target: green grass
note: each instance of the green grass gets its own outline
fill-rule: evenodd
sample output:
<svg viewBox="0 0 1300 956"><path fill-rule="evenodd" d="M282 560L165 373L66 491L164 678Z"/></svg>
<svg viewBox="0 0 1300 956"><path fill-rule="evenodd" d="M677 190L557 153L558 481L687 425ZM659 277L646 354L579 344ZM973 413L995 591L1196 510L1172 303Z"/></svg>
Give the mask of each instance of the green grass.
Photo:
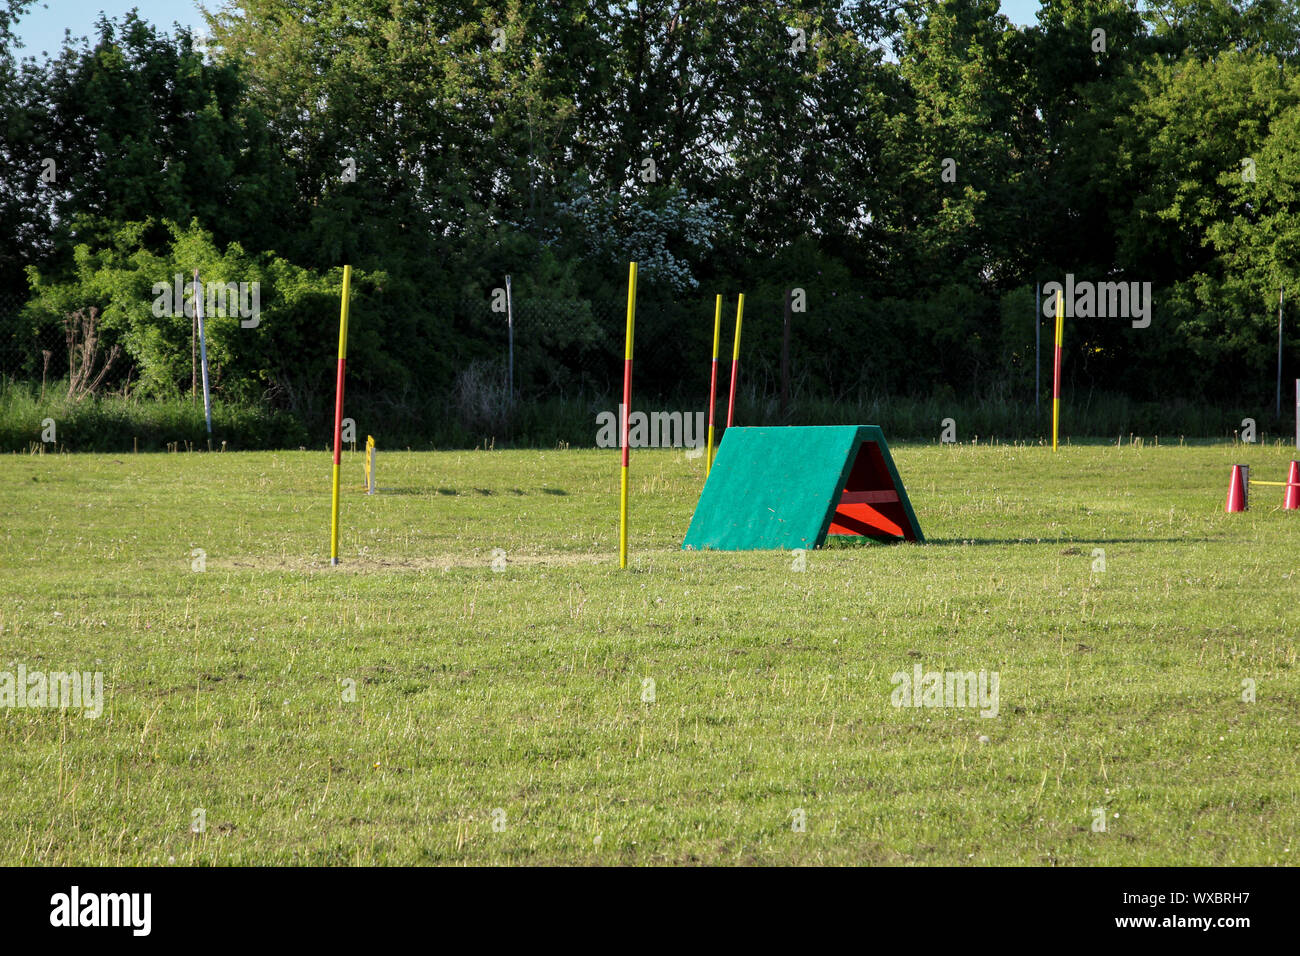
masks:
<svg viewBox="0 0 1300 956"><path fill-rule="evenodd" d="M1300 695L1295 642L1300 514L1280 511L1281 488L1257 488L1249 514L1222 513L1229 463L1250 461L1254 478L1282 480L1291 451L1281 447L963 447L893 448L929 545L836 547L810 554L800 574L787 553L701 554L677 550L702 480L702 461L673 451L634 453L631 570L617 571L617 454L606 451L379 453L381 495L360 494L360 455L347 455L340 568L328 567L329 457L321 452L6 456L0 489L0 669L103 670L106 702L99 720L51 709L0 709L0 860L44 864L658 863L1101 864L1291 864L1300 852ZM998 671L1000 713L892 707L892 673L923 668ZM190 570L194 548L206 551L206 572ZM1244 679L1256 681L1256 702L1242 701ZM806 833L792 830L794 810L806 811ZM204 832L190 831L197 808L207 813ZM642 702L645 679L655 680L655 703ZM504 572L490 568L496 548L507 553ZM343 701L344 681L356 681L356 702Z"/></svg>

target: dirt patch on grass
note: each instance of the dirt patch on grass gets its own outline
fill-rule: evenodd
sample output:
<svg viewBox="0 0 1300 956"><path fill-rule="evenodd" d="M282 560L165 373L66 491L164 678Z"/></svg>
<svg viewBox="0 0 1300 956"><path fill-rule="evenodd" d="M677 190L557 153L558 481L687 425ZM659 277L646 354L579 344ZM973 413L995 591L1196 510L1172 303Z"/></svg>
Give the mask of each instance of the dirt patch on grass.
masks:
<svg viewBox="0 0 1300 956"><path fill-rule="evenodd" d="M449 570L464 568L492 569L494 558L491 553L460 553L411 557L360 556L341 559L340 566L331 566L328 560L319 558L241 559L222 561L207 560L208 569L249 570L276 570L306 572L356 573L361 574L375 572ZM607 564L616 567L618 558L616 552L556 552L547 554L505 554L505 571L515 567L564 567Z"/></svg>

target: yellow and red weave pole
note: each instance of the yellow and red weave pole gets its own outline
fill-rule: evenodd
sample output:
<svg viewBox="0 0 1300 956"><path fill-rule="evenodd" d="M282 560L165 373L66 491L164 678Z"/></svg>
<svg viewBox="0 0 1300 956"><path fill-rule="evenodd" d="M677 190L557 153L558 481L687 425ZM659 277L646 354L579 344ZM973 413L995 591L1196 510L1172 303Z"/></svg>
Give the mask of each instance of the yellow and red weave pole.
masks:
<svg viewBox="0 0 1300 956"><path fill-rule="evenodd" d="M622 404L621 445L620 531L619 544L619 569L627 568L629 471L630 458L629 451L629 434L631 386L634 335L637 262L630 262L629 267L623 399Z"/></svg>
<svg viewBox="0 0 1300 956"><path fill-rule="evenodd" d="M712 462L715 432L715 411L719 353L721 312L723 298L719 293L716 297L715 306L715 318L712 355L706 458L706 479L710 471Z"/></svg>
<svg viewBox="0 0 1300 956"><path fill-rule="evenodd" d="M729 393L729 404L726 424L729 429L733 425L738 372L738 367L744 299L743 292L738 299L733 355Z"/></svg>
<svg viewBox="0 0 1300 956"><path fill-rule="evenodd" d="M1057 291L1054 356L1053 400L1052 405L1052 447L1055 452L1058 446L1062 348L1064 311L1063 292Z"/></svg>
<svg viewBox="0 0 1300 956"><path fill-rule="evenodd" d="M338 566L338 524L342 435L341 434L344 388L350 283L350 265L344 265L343 270L343 281L337 368L332 494L331 527L331 565Z"/></svg>

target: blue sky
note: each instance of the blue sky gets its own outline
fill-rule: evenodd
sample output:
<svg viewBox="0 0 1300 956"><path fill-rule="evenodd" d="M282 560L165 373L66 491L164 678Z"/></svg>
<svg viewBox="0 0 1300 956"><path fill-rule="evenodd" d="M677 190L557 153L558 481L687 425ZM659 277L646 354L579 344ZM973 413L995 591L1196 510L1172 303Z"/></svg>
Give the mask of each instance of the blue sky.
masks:
<svg viewBox="0 0 1300 956"><path fill-rule="evenodd" d="M114 20L135 7L143 18L157 25L169 28L175 20L201 33L203 21L198 11L198 3L193 0L38 0L19 22L15 31L25 46L18 54L24 57L33 55L40 59L42 51L54 53L61 45L65 29L70 28L74 36L89 36L101 10ZM206 0L207 6L216 10L223 5L222 0Z"/></svg>
<svg viewBox="0 0 1300 956"><path fill-rule="evenodd" d="M203 23L196 0L40 0L18 24L16 32L25 45L20 56L36 55L39 59L42 51L55 52L60 45L66 28L71 28L74 36L89 35L101 10L116 19L132 8L137 8L143 18L168 29L175 20L201 33ZM1002 10L1014 23L1032 24L1039 6L1038 0L1002 0ZM206 5L214 9L224 6L223 0L206 0Z"/></svg>

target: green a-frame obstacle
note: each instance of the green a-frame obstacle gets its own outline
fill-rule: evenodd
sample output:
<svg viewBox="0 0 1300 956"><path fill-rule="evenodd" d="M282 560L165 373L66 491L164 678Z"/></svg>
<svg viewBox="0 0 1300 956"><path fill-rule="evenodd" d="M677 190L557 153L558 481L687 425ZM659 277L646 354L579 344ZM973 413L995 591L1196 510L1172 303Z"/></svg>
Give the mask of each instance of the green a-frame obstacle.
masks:
<svg viewBox="0 0 1300 956"><path fill-rule="evenodd" d="M828 535L859 535L882 541L925 541L880 427L872 425L857 426L737 427L726 429L682 546L684 550L808 549L822 546Z"/></svg>

